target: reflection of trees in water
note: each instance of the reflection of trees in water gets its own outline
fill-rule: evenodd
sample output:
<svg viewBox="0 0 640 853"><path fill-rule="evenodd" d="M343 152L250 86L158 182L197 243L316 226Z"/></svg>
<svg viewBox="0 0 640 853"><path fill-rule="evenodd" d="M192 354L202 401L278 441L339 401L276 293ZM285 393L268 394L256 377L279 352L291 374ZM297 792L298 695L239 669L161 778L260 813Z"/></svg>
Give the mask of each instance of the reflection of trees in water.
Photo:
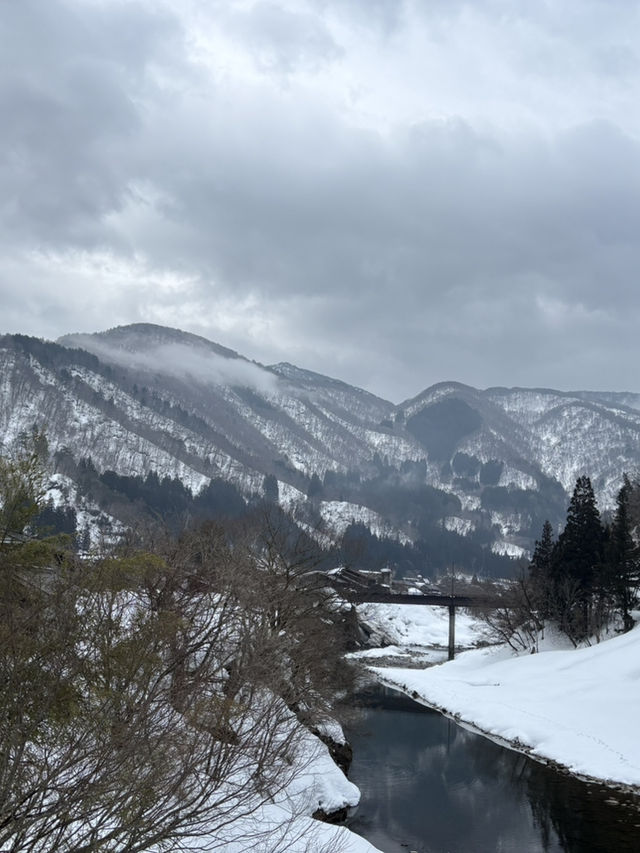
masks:
<svg viewBox="0 0 640 853"><path fill-rule="evenodd" d="M531 850L559 853L635 853L640 850L640 812L632 808L633 798L620 796L598 785L587 785L461 728L437 713L411 704L397 694L385 697L378 694L377 709L363 712L353 763L360 763L360 779L367 792L367 816L362 816L362 830L369 825L385 828L389 838L409 842L411 849L435 851L441 850L492 853L496 850ZM614 798L621 803L615 806L605 800Z"/></svg>
<svg viewBox="0 0 640 853"><path fill-rule="evenodd" d="M546 837L534 820L522 782L527 777L529 761L522 755L502 748L487 739L461 728L450 720L446 720L448 745L443 773L443 780L453 817L458 826L466 826L468 847L460 846L460 850L523 850L540 849L561 851L553 832Z"/></svg>
<svg viewBox="0 0 640 853"><path fill-rule="evenodd" d="M519 753L499 748L490 752L476 736L465 737L465 751L476 775L484 775L488 770L522 791L528 800L534 820L539 830L542 848L546 851L562 850L566 853L601 853L611 851L618 853L637 853L640 849L640 798L623 795L599 785L590 785L525 757Z"/></svg>
<svg viewBox="0 0 640 853"><path fill-rule="evenodd" d="M401 839L416 850L492 852L496 850L537 850L538 832L533 820L525 792L514 785L522 771L523 758L462 729L436 712L404 706L392 701L393 711L385 707L364 716L360 733L367 732L367 743L355 744L355 761L360 763L360 777L367 790L367 815L360 827L366 833L366 826L383 827L392 837Z"/></svg>
<svg viewBox="0 0 640 853"><path fill-rule="evenodd" d="M553 772L529 759L522 754L490 743L490 748L487 747L487 740L481 736L471 735L466 738L465 749L473 773L482 776L492 774L503 780L505 785L515 791L519 791L523 801L527 802L530 808L530 818L537 828L541 849L548 852L565 850L561 835L553 822L544 802L540 803L533 797L529 783L532 773L541 770L548 775Z"/></svg>
<svg viewBox="0 0 640 853"><path fill-rule="evenodd" d="M608 850L617 853L636 853L640 848L640 799L623 795L596 785L587 785L570 777L551 772L542 765L532 764L527 786L527 791L535 817L541 826L552 824L566 853L601 853Z"/></svg>

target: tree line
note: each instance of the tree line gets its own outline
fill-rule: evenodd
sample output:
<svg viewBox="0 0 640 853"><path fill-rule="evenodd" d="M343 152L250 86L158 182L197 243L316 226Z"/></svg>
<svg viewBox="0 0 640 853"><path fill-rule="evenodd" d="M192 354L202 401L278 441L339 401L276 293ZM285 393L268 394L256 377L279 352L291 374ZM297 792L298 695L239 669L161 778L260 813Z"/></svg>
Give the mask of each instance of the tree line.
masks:
<svg viewBox="0 0 640 853"><path fill-rule="evenodd" d="M592 637L599 641L603 633L612 628L626 632L634 626L632 611L637 604L640 585L640 548L638 544L640 517L640 486L625 475L617 496L615 509L609 521L604 522L599 511L589 476L578 477L568 508L565 525L556 538L551 522L545 521L540 538L536 543L527 572L505 598L505 606L487 617L502 636L514 645L532 645L546 624L554 623L575 645Z"/></svg>

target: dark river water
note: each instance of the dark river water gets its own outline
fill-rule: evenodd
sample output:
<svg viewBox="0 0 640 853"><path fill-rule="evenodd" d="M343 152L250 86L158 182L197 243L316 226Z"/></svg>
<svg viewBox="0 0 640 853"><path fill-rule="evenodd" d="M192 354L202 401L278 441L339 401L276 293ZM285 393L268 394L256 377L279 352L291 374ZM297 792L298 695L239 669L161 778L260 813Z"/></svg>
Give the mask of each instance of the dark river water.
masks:
<svg viewBox="0 0 640 853"><path fill-rule="evenodd" d="M527 853L569 851L573 853L640 853L640 799L600 786L583 783L470 732L437 713L415 703L401 694L373 684L358 695L361 712L346 732L355 752L349 778L361 788L362 799L347 825L385 853Z"/></svg>

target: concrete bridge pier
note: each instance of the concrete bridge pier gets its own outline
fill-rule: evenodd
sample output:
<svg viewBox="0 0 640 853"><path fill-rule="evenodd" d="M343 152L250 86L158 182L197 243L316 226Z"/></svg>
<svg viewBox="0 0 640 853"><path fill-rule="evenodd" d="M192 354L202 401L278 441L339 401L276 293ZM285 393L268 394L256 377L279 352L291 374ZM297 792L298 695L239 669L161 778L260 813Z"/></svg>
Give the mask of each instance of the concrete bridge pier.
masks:
<svg viewBox="0 0 640 853"><path fill-rule="evenodd" d="M448 608L449 612L449 622L448 645L448 660L450 661L454 659L455 653L455 605L450 604Z"/></svg>

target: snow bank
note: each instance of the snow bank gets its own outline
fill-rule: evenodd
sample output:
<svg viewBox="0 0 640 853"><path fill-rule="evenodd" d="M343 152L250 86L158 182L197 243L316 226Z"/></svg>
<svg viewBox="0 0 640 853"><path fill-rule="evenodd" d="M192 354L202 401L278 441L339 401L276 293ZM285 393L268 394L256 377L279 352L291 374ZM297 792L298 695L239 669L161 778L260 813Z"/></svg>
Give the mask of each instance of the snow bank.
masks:
<svg viewBox="0 0 640 853"><path fill-rule="evenodd" d="M373 625L384 633L392 643L400 645L447 647L448 641L448 608L441 606L378 604L369 603L357 606L359 620ZM466 611L456 610L455 631L456 646L468 647L477 645L487 633L487 628L478 618Z"/></svg>
<svg viewBox="0 0 640 853"><path fill-rule="evenodd" d="M380 853L370 843L343 827L330 825L313 819L309 816L320 807L327 814L358 803L360 796L358 788L346 778L330 757L327 747L310 733L306 733L297 757L298 762L306 763L306 769L296 776L289 788L272 804L262 807L248 822L238 841L230 841L224 846L225 853L246 853L248 839L265 832L266 828L272 827L268 837L263 840L265 850L287 851L287 853L359 853ZM239 827L235 826L234 835L237 839Z"/></svg>
<svg viewBox="0 0 640 853"><path fill-rule="evenodd" d="M358 803L360 798L359 789L348 780L331 758L327 746L308 731L300 728L301 740L297 745L295 761L299 768L291 783L270 802L260 806L251 814L234 820L214 833L181 839L185 849L197 853L222 849L227 853L286 853L378 853L382 853L367 841L344 827L324 823L310 816L320 808L327 814Z"/></svg>
<svg viewBox="0 0 640 853"><path fill-rule="evenodd" d="M640 787L640 739L638 735L638 709L640 705L640 627L628 633L588 648L575 650L547 651L532 655L515 656L503 648L478 649L461 654L457 660L424 670L371 667L381 681L421 697L427 703L456 716L462 722L540 759L556 762L578 776L597 778L611 784Z"/></svg>

